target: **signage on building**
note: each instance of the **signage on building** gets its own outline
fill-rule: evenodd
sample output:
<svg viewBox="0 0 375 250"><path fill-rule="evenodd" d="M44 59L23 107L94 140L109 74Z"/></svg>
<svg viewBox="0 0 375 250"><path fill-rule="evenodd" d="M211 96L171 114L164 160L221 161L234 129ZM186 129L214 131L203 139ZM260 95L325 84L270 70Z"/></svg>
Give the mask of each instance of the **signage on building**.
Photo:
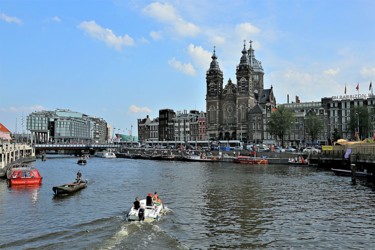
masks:
<svg viewBox="0 0 375 250"><path fill-rule="evenodd" d="M354 95L348 95L332 96L333 101L334 100L348 100L361 99L374 98L375 96L375 95L371 94L356 94Z"/></svg>
<svg viewBox="0 0 375 250"><path fill-rule="evenodd" d="M331 150L332 151L333 150L333 146L322 146L322 150L324 151L328 150L326 151Z"/></svg>

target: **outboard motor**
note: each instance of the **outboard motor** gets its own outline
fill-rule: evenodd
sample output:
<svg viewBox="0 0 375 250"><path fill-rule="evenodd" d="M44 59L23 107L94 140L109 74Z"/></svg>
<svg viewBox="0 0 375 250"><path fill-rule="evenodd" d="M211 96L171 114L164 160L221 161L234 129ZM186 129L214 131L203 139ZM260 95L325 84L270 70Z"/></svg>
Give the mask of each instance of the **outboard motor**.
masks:
<svg viewBox="0 0 375 250"><path fill-rule="evenodd" d="M143 208L140 208L138 214L139 221L143 221L144 219L144 212L145 212Z"/></svg>

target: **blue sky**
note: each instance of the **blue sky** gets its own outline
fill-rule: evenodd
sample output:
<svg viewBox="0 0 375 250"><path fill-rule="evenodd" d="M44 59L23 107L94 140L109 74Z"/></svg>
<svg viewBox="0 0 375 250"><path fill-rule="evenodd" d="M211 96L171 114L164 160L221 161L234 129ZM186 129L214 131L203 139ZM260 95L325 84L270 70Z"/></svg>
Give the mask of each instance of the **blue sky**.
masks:
<svg viewBox="0 0 375 250"><path fill-rule="evenodd" d="M273 86L278 104L286 103L288 93L291 101L297 94L302 101L320 101L321 97L343 95L346 84L348 94L356 94L355 86L360 83L360 94L369 94L369 83L375 81L375 0L314 0L269 0L217 1L188 0L147 1L97 0L0 0L0 121L12 131L22 131L22 118L34 111L63 108L103 118L120 132L127 134L133 125L133 136L137 131L137 118L157 117L159 109L170 108L176 111L196 109L205 112L206 71L209 67L214 46L219 63L224 75L224 84L230 78L235 81L235 70L240 60L244 39L247 47L252 39L256 58L261 61L265 72L265 88Z"/></svg>

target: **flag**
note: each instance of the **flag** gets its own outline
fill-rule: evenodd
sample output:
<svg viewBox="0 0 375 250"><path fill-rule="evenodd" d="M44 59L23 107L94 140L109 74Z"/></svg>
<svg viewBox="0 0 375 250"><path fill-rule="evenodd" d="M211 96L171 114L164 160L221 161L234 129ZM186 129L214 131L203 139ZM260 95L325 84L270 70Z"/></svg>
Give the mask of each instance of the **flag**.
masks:
<svg viewBox="0 0 375 250"><path fill-rule="evenodd" d="M356 90L359 91L359 82L356 87Z"/></svg>
<svg viewBox="0 0 375 250"><path fill-rule="evenodd" d="M372 88L372 82L370 82L369 89L370 91Z"/></svg>
<svg viewBox="0 0 375 250"><path fill-rule="evenodd" d="M346 94L346 84L345 87L344 94Z"/></svg>

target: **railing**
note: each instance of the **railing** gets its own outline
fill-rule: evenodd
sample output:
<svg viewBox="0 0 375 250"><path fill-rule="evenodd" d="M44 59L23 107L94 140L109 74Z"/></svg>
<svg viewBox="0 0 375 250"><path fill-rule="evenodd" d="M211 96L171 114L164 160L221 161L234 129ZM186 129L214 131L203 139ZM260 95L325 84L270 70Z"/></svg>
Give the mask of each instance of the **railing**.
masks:
<svg viewBox="0 0 375 250"><path fill-rule="evenodd" d="M33 146L34 148L39 150L42 149L77 149L102 148L120 148L123 146L116 144L34 144Z"/></svg>

